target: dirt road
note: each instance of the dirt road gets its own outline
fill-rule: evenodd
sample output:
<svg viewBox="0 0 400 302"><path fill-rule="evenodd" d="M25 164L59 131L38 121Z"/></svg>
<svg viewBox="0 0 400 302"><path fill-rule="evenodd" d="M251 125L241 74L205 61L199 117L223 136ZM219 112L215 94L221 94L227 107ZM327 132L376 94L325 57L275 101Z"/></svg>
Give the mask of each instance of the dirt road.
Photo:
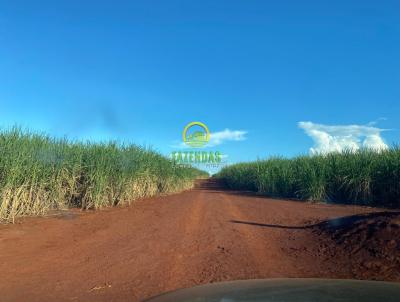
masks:
<svg viewBox="0 0 400 302"><path fill-rule="evenodd" d="M371 212L370 208L351 206L328 205L271 199L250 194L230 191L220 188L217 183L207 181L199 184L197 188L183 193L139 201L127 208L117 208L95 212L72 211L57 217L25 219L14 225L0 225L0 266L1 278L0 285L1 301L139 301L157 294L179 288L226 280L284 277L309 277L354 278L347 257L339 254L327 261L325 250L330 247L321 243L318 235L309 226L331 218Z"/></svg>

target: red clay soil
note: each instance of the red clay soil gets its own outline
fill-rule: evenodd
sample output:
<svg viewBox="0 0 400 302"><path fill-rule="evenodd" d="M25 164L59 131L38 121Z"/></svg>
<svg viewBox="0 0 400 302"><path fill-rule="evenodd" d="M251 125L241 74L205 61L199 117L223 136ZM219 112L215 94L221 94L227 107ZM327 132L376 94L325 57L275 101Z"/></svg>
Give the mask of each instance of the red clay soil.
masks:
<svg viewBox="0 0 400 302"><path fill-rule="evenodd" d="M344 278L374 279L400 281L397 257L399 252L398 213L392 212L373 214L384 210L357 206L326 205L266 198L248 193L225 190L212 181L203 181L195 189L178 194L138 201L129 207L93 212L70 211L58 216L42 218L26 218L13 225L0 225L0 301L140 301L151 296L175 289L213 282L242 279L288 277ZM347 217L352 220L330 220L339 217Z"/></svg>

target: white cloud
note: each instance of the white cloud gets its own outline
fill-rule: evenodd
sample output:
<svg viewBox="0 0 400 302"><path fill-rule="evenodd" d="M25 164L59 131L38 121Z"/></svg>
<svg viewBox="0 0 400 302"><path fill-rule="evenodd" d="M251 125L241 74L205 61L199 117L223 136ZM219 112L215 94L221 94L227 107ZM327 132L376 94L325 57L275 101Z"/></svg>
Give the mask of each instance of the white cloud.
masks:
<svg viewBox="0 0 400 302"><path fill-rule="evenodd" d="M361 148L368 148L380 151L388 148L381 136L381 132L385 130L371 125L329 125L317 124L307 121L309 122L299 122L298 126L304 130L306 134L312 138L314 142L314 146L310 149L310 153L314 154L319 153L340 152L347 149L355 151Z"/></svg>
<svg viewBox="0 0 400 302"><path fill-rule="evenodd" d="M224 143L227 141L242 141L246 139L246 137L247 131L239 130L233 130L225 129L225 130L217 132L211 133L210 135L210 139L207 145L209 147L216 146Z"/></svg>
<svg viewBox="0 0 400 302"><path fill-rule="evenodd" d="M246 137L247 131L241 130L236 130L224 129L226 130L210 133L210 138L209 142L203 147L213 147L219 145L220 145L228 141L242 141L247 139ZM186 148L192 148L183 142L175 142L170 146L173 148L185 149Z"/></svg>

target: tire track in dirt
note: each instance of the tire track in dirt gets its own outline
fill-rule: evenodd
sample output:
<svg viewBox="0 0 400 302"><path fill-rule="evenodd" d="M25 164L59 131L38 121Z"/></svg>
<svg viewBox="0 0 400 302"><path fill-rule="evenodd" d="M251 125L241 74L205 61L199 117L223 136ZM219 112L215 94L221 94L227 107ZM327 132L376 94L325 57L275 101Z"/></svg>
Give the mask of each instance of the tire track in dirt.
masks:
<svg viewBox="0 0 400 302"><path fill-rule="evenodd" d="M292 231L274 228L264 228L248 224L236 223L234 222L247 222L251 223L266 222L271 218L269 212L263 211L250 215L246 210L241 203L244 197L231 194L222 193L221 196L225 202L225 206L230 216L229 222L234 224L241 235L240 239L243 245L245 245L248 252L249 259L253 262L253 278L269 278L292 277L296 277L298 273L294 268L299 259L294 259L290 254L290 250L287 250L286 247L291 238L295 237ZM249 198L247 202L255 204L260 201ZM261 202L267 203L272 201L263 199Z"/></svg>
<svg viewBox="0 0 400 302"><path fill-rule="evenodd" d="M239 241L240 239L241 244L245 246L245 250L248 251L248 255L250 260L254 265L250 266L254 268L254 274L257 276L261 274L260 268L260 264L261 259L265 256L265 251L262 242L256 242L253 240L249 240L253 238L253 231L249 228L243 225L237 225L236 228L238 229L240 236ZM226 209L226 211L230 216L229 222L234 221L246 221L247 219L234 203L234 202L231 198L224 194L219 194L219 195L223 201L223 205Z"/></svg>
<svg viewBox="0 0 400 302"><path fill-rule="evenodd" d="M187 254L188 248L195 251L199 249L199 241L198 236L201 222L204 220L204 205L202 201L203 192L195 192L195 193L191 200L186 201L192 206L187 210L185 215L181 216L181 223L182 227L178 230L181 234L181 239L177 242L170 243L176 246L176 253L170 265L169 272L169 277L165 288L166 292L175 289L177 283L181 283L186 278L188 266L188 262L190 263L189 255Z"/></svg>
<svg viewBox="0 0 400 302"><path fill-rule="evenodd" d="M226 219L229 214L226 207L226 201L222 195L205 191L203 194L203 202L205 205L204 218L201 223L199 232L200 244L196 254L196 258L193 262L192 272L196 272L192 276L193 284L201 284L242 278L246 275L253 275L253 269L254 265L247 256L247 248L242 244L242 239L239 233L234 233L228 220ZM235 246L239 243L241 244L240 248Z"/></svg>

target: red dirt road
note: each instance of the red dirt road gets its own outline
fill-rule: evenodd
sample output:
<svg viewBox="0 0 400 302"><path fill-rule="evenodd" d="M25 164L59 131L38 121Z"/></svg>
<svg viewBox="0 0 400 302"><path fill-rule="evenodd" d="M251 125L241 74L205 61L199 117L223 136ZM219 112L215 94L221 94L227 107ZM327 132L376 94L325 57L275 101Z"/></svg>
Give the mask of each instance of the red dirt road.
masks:
<svg viewBox="0 0 400 302"><path fill-rule="evenodd" d="M326 253L320 252L330 247L320 242L320 236L314 232L308 226L331 218L371 212L370 208L351 206L328 205L270 199L249 194L223 190L214 183L206 180L195 189L178 194L139 201L127 208L117 208L95 212L72 211L59 217L29 218L12 225L0 225L0 270L1 274L0 289L1 301L140 301L151 296L179 288L217 281L259 278L296 277L354 278L347 255L338 254L327 261Z"/></svg>

